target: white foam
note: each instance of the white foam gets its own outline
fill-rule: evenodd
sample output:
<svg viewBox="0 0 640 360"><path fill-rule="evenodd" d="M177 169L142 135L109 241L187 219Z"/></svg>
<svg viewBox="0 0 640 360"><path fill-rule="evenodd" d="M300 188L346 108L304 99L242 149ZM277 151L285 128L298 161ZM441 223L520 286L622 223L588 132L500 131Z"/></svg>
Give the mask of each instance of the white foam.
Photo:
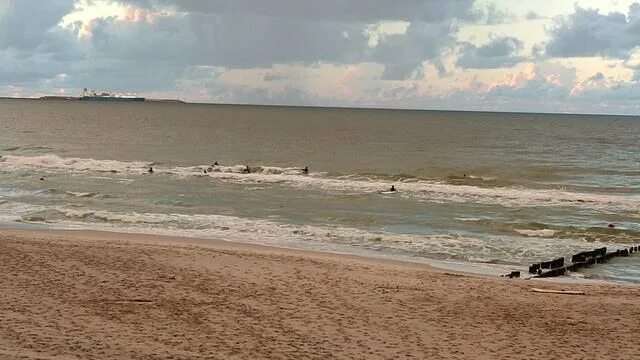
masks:
<svg viewBox="0 0 640 360"><path fill-rule="evenodd" d="M348 249L362 251L378 251L392 257L407 256L477 262L491 262L524 263L533 259L544 259L578 250L588 250L598 244L566 239L562 242L538 237L519 239L509 236L486 236L481 238L470 234L443 234L427 235L390 233L382 231L371 231L339 226L299 225L282 223L274 220L244 218L211 214L176 214L117 212L57 206L48 208L8 202L0 205L0 218L20 219L25 223L43 224L90 229L222 239L243 242L250 242L280 246L291 246L323 250Z"/></svg>
<svg viewBox="0 0 640 360"><path fill-rule="evenodd" d="M123 173L135 171L140 172L148 168L151 163L147 162L124 162L113 160L102 160L79 158L66 158L51 154L46 155L32 156L26 156L4 155L0 160L2 163L2 168L9 170L29 168L41 168L54 171L61 171L84 172L90 171L97 172L106 172Z"/></svg>
<svg viewBox="0 0 640 360"><path fill-rule="evenodd" d="M476 203L512 207L535 206L570 206L590 209L628 211L635 213L640 209L640 198L631 196L607 194L580 193L563 190L550 190L515 187L483 187L468 185L457 185L438 182L412 179L412 181L396 183L397 192L396 196L412 200L442 203ZM171 175L183 178L195 176L209 178L213 180L252 185L263 184L280 184L304 190L319 190L331 193L365 194L378 195L379 191L389 188L393 182L370 176L351 175L339 177L330 177L323 173L303 174L300 168L264 166L252 168L252 173L244 174L246 165L214 166L203 165L187 167L154 167L155 175ZM140 161L136 162L121 162L113 160L66 158L55 155L45 155L29 157L23 156L5 155L0 164L0 170L10 170L29 168L44 168L51 171L84 172L88 171L125 173L129 176L142 175L152 163Z"/></svg>
<svg viewBox="0 0 640 360"><path fill-rule="evenodd" d="M47 207L40 205L28 204L6 200L2 200L0 203L0 221L11 222L20 221L23 217L36 212L45 211Z"/></svg>
<svg viewBox="0 0 640 360"><path fill-rule="evenodd" d="M455 219L460 221L467 222L478 222L484 220L483 218L474 217L466 218L459 217Z"/></svg>
<svg viewBox="0 0 640 360"><path fill-rule="evenodd" d="M526 229L513 229L518 233L526 236L533 237L553 237L556 233L556 231L551 229L528 230Z"/></svg>

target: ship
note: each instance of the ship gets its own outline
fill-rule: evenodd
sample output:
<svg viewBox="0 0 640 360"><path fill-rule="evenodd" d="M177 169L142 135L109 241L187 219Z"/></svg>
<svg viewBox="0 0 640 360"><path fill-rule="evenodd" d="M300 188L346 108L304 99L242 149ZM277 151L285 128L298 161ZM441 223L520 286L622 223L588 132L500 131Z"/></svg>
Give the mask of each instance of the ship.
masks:
<svg viewBox="0 0 640 360"><path fill-rule="evenodd" d="M133 93L117 93L102 91L90 90L84 87L81 97L79 98L80 100L99 101L122 101L126 102L129 101L140 102L145 101L145 98L137 96L137 94Z"/></svg>

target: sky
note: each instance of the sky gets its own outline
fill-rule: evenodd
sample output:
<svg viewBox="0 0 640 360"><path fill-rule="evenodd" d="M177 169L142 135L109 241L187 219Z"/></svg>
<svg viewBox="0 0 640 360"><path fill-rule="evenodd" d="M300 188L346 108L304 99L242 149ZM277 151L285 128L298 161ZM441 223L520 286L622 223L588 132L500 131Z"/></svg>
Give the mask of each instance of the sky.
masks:
<svg viewBox="0 0 640 360"><path fill-rule="evenodd" d="M151 98L177 98L192 102L460 110L622 114L640 114L640 1L613 0L320 0L0 0L0 96L27 97L50 95L78 96L83 88L134 93Z"/></svg>

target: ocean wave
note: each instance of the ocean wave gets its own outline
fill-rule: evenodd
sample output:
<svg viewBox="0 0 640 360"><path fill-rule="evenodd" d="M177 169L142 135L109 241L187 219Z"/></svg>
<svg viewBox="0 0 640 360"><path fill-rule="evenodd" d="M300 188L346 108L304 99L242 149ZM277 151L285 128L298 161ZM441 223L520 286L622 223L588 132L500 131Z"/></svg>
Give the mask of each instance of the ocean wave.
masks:
<svg viewBox="0 0 640 360"><path fill-rule="evenodd" d="M556 230L548 229L531 230L523 229L515 229L514 231L520 234L531 237L552 237L556 234Z"/></svg>
<svg viewBox="0 0 640 360"><path fill-rule="evenodd" d="M36 153L47 153L53 151L54 149L44 146L37 146L34 145L30 146L16 146L0 147L0 150L5 151L15 152Z"/></svg>
<svg viewBox="0 0 640 360"><path fill-rule="evenodd" d="M77 198L100 199L114 198L114 196L110 195L91 192L77 192L51 188L52 189L32 190L28 190L16 188L0 188L0 198L16 198L33 196L34 197L62 197Z"/></svg>
<svg viewBox="0 0 640 360"><path fill-rule="evenodd" d="M340 226L294 225L271 220L208 214L177 214L118 212L80 208L34 206L8 202L0 205L0 220L8 213L16 221L33 224L46 224L59 227L156 234L219 239L330 251L362 250L392 256L404 256L425 259L464 261L487 263L502 263L525 264L530 261L591 248L594 244L580 241L558 241L534 237L520 242L509 236L499 236L481 237L470 234L440 234L430 235L402 234L372 231Z"/></svg>
<svg viewBox="0 0 640 360"><path fill-rule="evenodd" d="M0 158L0 163L3 170L19 170L31 168L44 169L52 171L67 172L101 172L120 173L143 172L153 163L149 162L123 162L115 160L103 160L79 158L66 158L51 154L32 156L4 155Z"/></svg>
<svg viewBox="0 0 640 360"><path fill-rule="evenodd" d="M51 188L53 189L47 189L35 191L34 190L33 195L39 196L43 196L62 197L79 198L96 199L104 199L113 198L116 196L106 194L102 194L93 192L79 192L69 191L58 189Z"/></svg>
<svg viewBox="0 0 640 360"><path fill-rule="evenodd" d="M36 191L30 191L22 189L16 188L6 188L0 187L0 199L5 198L14 198L27 196L34 195Z"/></svg>
<svg viewBox="0 0 640 360"><path fill-rule="evenodd" d="M562 240L567 239L576 239L588 242L599 242L628 244L635 243L640 236L640 230L634 229L632 225L628 227L621 226L611 227L607 224L600 226L586 226L582 227L574 226L565 226L546 224L533 222L526 224L508 224L504 225L505 229L512 229L516 233L530 237L534 237L553 238Z"/></svg>
<svg viewBox="0 0 640 360"><path fill-rule="evenodd" d="M466 184L453 184L445 182L414 179L407 179L397 182L392 182L376 176L356 174L339 176L332 176L322 172L313 172L305 175L302 169L293 167L258 166L250 168L250 173L245 173L246 165L216 166L202 165L184 167L154 166L154 176L170 175L182 178L203 177L214 180L254 186L280 184L306 191L311 190L324 191L333 194L368 194L377 195L379 191L389 188L393 183L399 191L393 196L419 201L442 203L476 203L512 207L545 206L568 206L602 210L625 211L637 213L640 208L640 198L618 194L604 194L584 193L551 189L535 189L520 187L491 187ZM35 168L63 172L109 172L131 176L143 175L153 163L148 161L122 162L114 160L104 160L73 158L65 158L55 155L25 156L7 155L0 158L0 170L9 171L28 168Z"/></svg>

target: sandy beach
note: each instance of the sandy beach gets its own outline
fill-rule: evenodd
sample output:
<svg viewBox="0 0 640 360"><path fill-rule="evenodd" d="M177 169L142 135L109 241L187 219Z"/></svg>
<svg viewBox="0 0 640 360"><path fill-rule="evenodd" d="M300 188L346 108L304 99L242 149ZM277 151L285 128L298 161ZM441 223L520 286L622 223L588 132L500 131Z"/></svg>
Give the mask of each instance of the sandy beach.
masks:
<svg viewBox="0 0 640 360"><path fill-rule="evenodd" d="M476 277L451 273L416 265L215 241L95 232L1 230L0 241L0 359L228 359L521 359L544 358L588 359L631 359L640 357L640 288L605 285L579 285ZM533 288L585 290L586 296L531 293Z"/></svg>

